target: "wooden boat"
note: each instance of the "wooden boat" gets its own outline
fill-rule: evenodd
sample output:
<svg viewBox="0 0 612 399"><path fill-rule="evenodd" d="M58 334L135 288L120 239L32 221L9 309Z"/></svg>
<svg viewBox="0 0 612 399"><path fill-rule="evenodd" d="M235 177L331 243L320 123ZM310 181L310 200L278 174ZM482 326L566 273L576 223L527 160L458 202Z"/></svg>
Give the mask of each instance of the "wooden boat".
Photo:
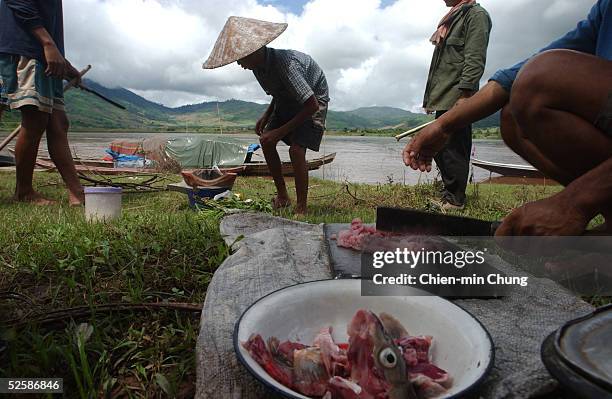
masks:
<svg viewBox="0 0 612 399"><path fill-rule="evenodd" d="M80 165L92 167L114 168L114 161L108 161L100 159L89 159L77 158L73 158L75 165ZM45 157L39 157L39 159L43 161L52 162L51 158Z"/></svg>
<svg viewBox="0 0 612 399"><path fill-rule="evenodd" d="M0 167L6 167L15 166L15 160L13 156L0 155Z"/></svg>
<svg viewBox="0 0 612 399"><path fill-rule="evenodd" d="M75 163L75 167L77 172L85 174L113 175L132 174L136 174L152 172L150 170L137 168L119 168L109 167L89 166ZM47 161L37 157L36 161L36 165L41 168L46 170L51 171L56 169L56 165L51 161Z"/></svg>
<svg viewBox="0 0 612 399"><path fill-rule="evenodd" d="M230 189L232 188L238 175L237 173L231 173L215 169L199 169L192 171L183 171L181 174L186 184L195 189L199 187L203 188L220 187Z"/></svg>
<svg viewBox="0 0 612 399"><path fill-rule="evenodd" d="M248 162L243 165L245 169L240 175L249 176L270 176L268 165L263 161L259 162ZM332 153L322 157L313 159L307 161L308 170L317 170L322 166L330 163L334 161L337 153ZM293 167L291 162L282 162L282 172L284 176L293 176L294 172Z"/></svg>
<svg viewBox="0 0 612 399"><path fill-rule="evenodd" d="M75 165L79 165L100 168L100 167L109 168L114 168L114 164L112 161L108 161L101 159L88 159L76 157L74 159ZM39 156L36 160L36 165L44 169L55 169L55 165L50 157ZM9 148L8 150L13 156L15 152L14 148Z"/></svg>
<svg viewBox="0 0 612 399"><path fill-rule="evenodd" d="M75 159L75 166L78 172L85 173L92 173L106 175L113 175L143 173L152 170L140 168L115 168L113 162L101 160ZM220 168L223 173L234 173L241 176L270 176L268 166L264 160L257 162L247 162L240 166L227 168ZM307 164L308 170L316 170L320 168L324 165L329 164L335 160L336 153L332 153L321 157L307 160ZM51 170L57 169L55 165L49 158L39 157L36 161L36 165L42 169ZM293 176L294 174L292 163L287 161L282 163L282 172L284 176ZM184 172L192 172L189 169Z"/></svg>
<svg viewBox="0 0 612 399"><path fill-rule="evenodd" d="M519 177L543 179L546 178L544 174L532 166L528 165L498 163L476 159L472 159L472 164L477 167L487 170L492 173L496 173L505 177Z"/></svg>

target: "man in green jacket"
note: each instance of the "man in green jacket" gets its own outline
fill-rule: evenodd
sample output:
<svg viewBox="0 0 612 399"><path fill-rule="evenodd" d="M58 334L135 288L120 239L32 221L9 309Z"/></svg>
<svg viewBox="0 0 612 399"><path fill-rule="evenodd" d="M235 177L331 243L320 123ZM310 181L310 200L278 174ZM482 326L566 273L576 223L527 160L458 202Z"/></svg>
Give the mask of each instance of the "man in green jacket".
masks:
<svg viewBox="0 0 612 399"><path fill-rule="evenodd" d="M448 14L440 21L438 28L430 39L435 47L427 83L423 106L428 113L435 113L436 119L453 107L479 90L479 82L484 72L486 61L487 50L492 23L487 11L473 0L444 0L448 7L452 7ZM446 146L434 159L440 171L444 186L440 207L444 210L463 209L466 199L465 192L467 185L472 144L472 132L471 125L454 133Z"/></svg>

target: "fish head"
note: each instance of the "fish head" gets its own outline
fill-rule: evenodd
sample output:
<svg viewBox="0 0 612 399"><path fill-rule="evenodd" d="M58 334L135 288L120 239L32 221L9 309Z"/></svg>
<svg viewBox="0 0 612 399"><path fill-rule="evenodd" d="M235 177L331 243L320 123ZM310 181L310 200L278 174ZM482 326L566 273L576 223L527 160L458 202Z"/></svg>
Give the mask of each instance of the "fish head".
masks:
<svg viewBox="0 0 612 399"><path fill-rule="evenodd" d="M373 317L370 327L370 334L373 344L373 356L376 366L384 375L386 381L392 385L402 385L407 383L406 365L400 348L394 342L391 336L387 333L381 320L372 312Z"/></svg>

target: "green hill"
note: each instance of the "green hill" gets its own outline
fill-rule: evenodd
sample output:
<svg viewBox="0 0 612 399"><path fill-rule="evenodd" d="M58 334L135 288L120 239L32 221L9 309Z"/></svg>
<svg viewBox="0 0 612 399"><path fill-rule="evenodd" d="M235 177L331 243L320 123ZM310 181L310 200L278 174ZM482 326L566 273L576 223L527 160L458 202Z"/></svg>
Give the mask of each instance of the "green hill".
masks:
<svg viewBox="0 0 612 399"><path fill-rule="evenodd" d="M226 130L244 130L253 128L257 120L265 110L268 105L236 100L220 102L207 102L172 108L150 101L125 88L108 88L90 80L84 80L87 86L120 103L126 107L127 111L121 110L88 93L74 89L66 93L67 110L73 130L176 131L190 131L213 132L222 128ZM399 108L377 106L360 108L352 111L329 111L327 123L328 129L342 131L402 130L416 126L432 118L424 114L413 113ZM481 129L499 126L499 116L494 115L479 122L476 126ZM5 116L6 127L18 123L19 114L14 112Z"/></svg>

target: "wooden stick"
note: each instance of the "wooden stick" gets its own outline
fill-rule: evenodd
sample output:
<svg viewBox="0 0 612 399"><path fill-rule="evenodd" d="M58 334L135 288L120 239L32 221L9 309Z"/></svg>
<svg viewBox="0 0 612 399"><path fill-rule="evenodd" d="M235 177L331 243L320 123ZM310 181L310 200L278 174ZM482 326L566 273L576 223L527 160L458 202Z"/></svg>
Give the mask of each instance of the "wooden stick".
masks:
<svg viewBox="0 0 612 399"><path fill-rule="evenodd" d="M20 124L15 130L0 143L0 151L6 147L19 133L21 128ZM75 78L67 83L64 87L64 92L74 87L78 79ZM84 75L91 69L91 65L89 65L79 73L80 77Z"/></svg>
<svg viewBox="0 0 612 399"><path fill-rule="evenodd" d="M83 84L80 84L79 87L80 89L92 94L109 103L114 106L123 110L126 110L126 107L112 100L98 92L88 87Z"/></svg>
<svg viewBox="0 0 612 399"><path fill-rule="evenodd" d="M436 121L434 120L433 120L414 128L396 136L395 137L396 140L399 141L403 138L410 136L414 134Z"/></svg>

